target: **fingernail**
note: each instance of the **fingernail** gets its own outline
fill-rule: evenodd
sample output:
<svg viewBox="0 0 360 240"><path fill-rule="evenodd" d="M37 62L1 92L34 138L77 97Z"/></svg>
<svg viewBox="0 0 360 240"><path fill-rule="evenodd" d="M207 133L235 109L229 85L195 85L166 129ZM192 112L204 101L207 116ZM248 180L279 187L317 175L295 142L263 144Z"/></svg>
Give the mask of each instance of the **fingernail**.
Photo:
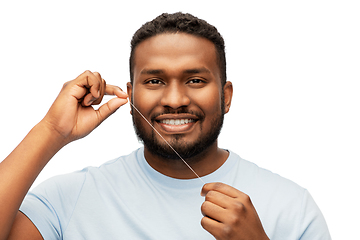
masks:
<svg viewBox="0 0 360 240"><path fill-rule="evenodd" d="M88 105L90 105L98 98L93 97L88 103Z"/></svg>

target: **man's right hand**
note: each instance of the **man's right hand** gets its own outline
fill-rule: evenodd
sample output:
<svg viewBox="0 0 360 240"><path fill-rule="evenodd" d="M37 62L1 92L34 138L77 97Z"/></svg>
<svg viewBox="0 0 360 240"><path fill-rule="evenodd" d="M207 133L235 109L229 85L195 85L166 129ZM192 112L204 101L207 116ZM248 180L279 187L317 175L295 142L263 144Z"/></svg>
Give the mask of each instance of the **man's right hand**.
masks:
<svg viewBox="0 0 360 240"><path fill-rule="evenodd" d="M0 162L0 240L5 239L42 239L41 235L33 223L23 214L18 210L28 190L40 172L57 151L70 142L83 137L88 134L121 106L127 102L127 94L122 91L119 87L108 85L101 77L99 73L93 73L89 71L85 72L72 81L65 83L61 91L46 115L40 123L35 126L9 156ZM92 106L100 103L105 94L110 95L117 96L95 110Z"/></svg>
<svg viewBox="0 0 360 240"><path fill-rule="evenodd" d="M96 72L85 71L75 79L64 84L63 88L48 112L42 121L42 123L50 127L51 130L55 130L63 139L65 144L83 137L87 135L120 107L126 103L128 95L118 87L111 85L107 85L104 79L102 79L100 74ZM100 103L104 95L114 95L117 96L106 103L96 110L90 105L96 105Z"/></svg>

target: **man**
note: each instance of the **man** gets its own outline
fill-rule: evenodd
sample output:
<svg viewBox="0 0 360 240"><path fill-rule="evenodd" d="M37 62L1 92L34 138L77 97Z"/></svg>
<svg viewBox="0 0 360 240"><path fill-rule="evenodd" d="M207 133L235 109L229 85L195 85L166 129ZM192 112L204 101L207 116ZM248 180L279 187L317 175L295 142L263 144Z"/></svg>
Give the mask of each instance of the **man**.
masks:
<svg viewBox="0 0 360 240"><path fill-rule="evenodd" d="M131 82L127 86L128 95L117 87L106 84L99 74L86 71L74 80L66 83L44 119L34 127L14 151L1 163L0 170L0 239L214 239L330 239L325 221L316 205L307 191L293 183L242 159L233 152L219 148L217 141L223 122L224 114L229 111L233 92L232 82L226 81L226 65L223 39L213 26L188 14L177 13L162 15L141 27L133 36L130 63ZM25 196L33 181L53 155L67 144L88 134L127 101L127 96L131 100L134 129L145 145L131 154L106 163L97 168L90 167L74 173L56 177L44 182ZM104 94L117 96L96 110L90 106L100 103Z"/></svg>

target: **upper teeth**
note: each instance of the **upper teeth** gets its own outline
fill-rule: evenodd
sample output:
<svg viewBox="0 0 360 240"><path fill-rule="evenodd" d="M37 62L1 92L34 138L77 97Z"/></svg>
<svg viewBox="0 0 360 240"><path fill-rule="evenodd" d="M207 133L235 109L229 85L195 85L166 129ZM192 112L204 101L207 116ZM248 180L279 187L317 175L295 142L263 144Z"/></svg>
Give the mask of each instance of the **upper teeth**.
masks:
<svg viewBox="0 0 360 240"><path fill-rule="evenodd" d="M186 124L190 122L194 122L194 120L192 119L165 119L160 121L162 122L161 123L172 125L181 125Z"/></svg>

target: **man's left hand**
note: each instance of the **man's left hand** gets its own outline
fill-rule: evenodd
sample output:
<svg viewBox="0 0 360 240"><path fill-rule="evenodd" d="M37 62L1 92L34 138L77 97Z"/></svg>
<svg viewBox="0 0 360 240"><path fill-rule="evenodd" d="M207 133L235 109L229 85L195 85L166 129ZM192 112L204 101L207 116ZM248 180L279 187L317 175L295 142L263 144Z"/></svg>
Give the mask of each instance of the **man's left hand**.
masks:
<svg viewBox="0 0 360 240"><path fill-rule="evenodd" d="M263 239L269 239L266 234L256 211L248 195L228 185L221 183L208 183L203 186L201 193L202 196L205 196L205 200L201 207L201 210L204 216L201 221L201 225L218 240L233 239L239 240L252 239L260 240Z"/></svg>

